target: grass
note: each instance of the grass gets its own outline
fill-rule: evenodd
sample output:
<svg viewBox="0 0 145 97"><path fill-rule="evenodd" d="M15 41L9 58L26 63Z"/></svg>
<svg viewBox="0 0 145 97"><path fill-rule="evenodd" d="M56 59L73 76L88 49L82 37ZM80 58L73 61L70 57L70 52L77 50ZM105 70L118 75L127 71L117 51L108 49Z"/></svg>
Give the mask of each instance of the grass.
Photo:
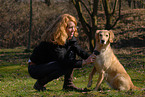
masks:
<svg viewBox="0 0 145 97"><path fill-rule="evenodd" d="M95 97L99 96L116 97L141 97L145 96L145 91L118 91L111 89L104 81L102 84L103 91L93 91L93 87L94 88L97 81L97 79L98 75L97 75L93 78L93 82L94 82L91 88L88 88L92 91L86 92L66 91L62 91L63 81L63 76L50 82L46 85L46 88L50 90L43 92L38 92L33 89L33 86L36 80L31 78L28 73L27 70L27 62L31 53L32 52L28 53L24 52L25 48L23 47L19 47L21 48L7 49L0 49L0 76L0 93L1 97L49 97L47 96L53 97L57 97L62 96L62 97L66 96L77 97L77 96L82 97ZM116 54L121 63L122 63L130 76L135 86L143 88L145 88L145 74L144 70L145 66L145 55L137 54ZM76 69L74 73L74 83L77 87L84 88L87 86L88 76L92 68L92 65L87 65L89 66L86 66L81 69Z"/></svg>

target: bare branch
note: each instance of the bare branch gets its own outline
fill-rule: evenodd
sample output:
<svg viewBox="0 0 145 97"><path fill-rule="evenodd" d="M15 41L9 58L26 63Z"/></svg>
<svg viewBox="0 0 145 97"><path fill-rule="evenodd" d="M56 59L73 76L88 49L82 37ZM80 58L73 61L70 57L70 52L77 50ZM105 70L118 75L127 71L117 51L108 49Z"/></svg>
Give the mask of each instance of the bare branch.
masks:
<svg viewBox="0 0 145 97"><path fill-rule="evenodd" d="M91 17L91 15L90 10L89 10L82 0L79 0L81 3L85 8Z"/></svg>
<svg viewBox="0 0 145 97"><path fill-rule="evenodd" d="M121 0L119 0L119 16L116 20L112 26L112 28L115 26L122 16L121 15Z"/></svg>
<svg viewBox="0 0 145 97"><path fill-rule="evenodd" d="M92 18L93 22L92 20L93 23L93 26L97 27L97 18L98 10L98 6L99 0L94 0L93 7L93 12L92 16L93 20Z"/></svg>
<svg viewBox="0 0 145 97"><path fill-rule="evenodd" d="M78 16L80 20L84 30L85 30L85 32L88 36L88 32L89 32L87 28L88 27L90 27L88 23L87 25L87 22L84 16L83 16L80 2L77 0L73 0L73 4L74 4L77 10Z"/></svg>
<svg viewBox="0 0 145 97"><path fill-rule="evenodd" d="M116 10L118 0L115 0L114 7L112 12L112 16L115 12L115 8Z"/></svg>

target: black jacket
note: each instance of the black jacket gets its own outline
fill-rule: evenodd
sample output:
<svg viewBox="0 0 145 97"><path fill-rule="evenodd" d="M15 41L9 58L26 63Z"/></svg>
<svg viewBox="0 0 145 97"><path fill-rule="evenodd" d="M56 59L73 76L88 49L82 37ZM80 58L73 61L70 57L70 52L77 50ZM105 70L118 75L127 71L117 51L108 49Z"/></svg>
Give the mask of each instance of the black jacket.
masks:
<svg viewBox="0 0 145 97"><path fill-rule="evenodd" d="M52 43L46 42L41 42L33 51L32 56L31 54L30 59L33 63L37 63L35 64L40 65L54 61L56 61L60 63L60 65L64 67L71 66L75 68L79 68L82 67L82 60L76 60L76 53L79 56L83 59L87 59L89 56L89 54L85 52L85 51L81 49L79 45L77 45L76 39L74 36L71 40L67 41L65 45L64 46L58 45Z"/></svg>

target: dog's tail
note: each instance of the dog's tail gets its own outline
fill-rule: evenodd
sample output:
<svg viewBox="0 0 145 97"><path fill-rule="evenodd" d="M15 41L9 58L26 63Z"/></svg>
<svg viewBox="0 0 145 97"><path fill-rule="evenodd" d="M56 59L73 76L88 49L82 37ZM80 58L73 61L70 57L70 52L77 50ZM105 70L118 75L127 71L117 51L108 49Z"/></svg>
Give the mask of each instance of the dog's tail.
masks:
<svg viewBox="0 0 145 97"><path fill-rule="evenodd" d="M136 86L132 86L132 88L130 89L135 90L140 90L142 89Z"/></svg>
<svg viewBox="0 0 145 97"><path fill-rule="evenodd" d="M145 88L140 88L136 86L131 87L132 90L140 90L144 91L145 89Z"/></svg>

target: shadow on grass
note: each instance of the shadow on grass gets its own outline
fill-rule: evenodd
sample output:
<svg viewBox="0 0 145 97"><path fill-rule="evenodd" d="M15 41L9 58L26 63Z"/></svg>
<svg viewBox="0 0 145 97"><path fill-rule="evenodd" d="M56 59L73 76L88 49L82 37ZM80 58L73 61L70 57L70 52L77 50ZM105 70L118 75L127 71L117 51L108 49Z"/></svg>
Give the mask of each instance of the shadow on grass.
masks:
<svg viewBox="0 0 145 97"><path fill-rule="evenodd" d="M136 37L131 38L127 39L121 39L121 40L116 42L116 43L112 43L112 45L116 45L116 44L118 45L114 47L116 48L117 46L117 48L128 47L145 47L145 34L141 34L143 35L139 35ZM145 28L136 28L138 29L129 30L117 33L120 35L123 35L127 33L133 34L133 32L137 31L138 33L142 33L140 32L145 31Z"/></svg>
<svg viewBox="0 0 145 97"><path fill-rule="evenodd" d="M1 62L0 66L6 66L11 65L9 66L16 65L26 62L25 63L27 62L25 61L29 59L31 53L30 52L16 51L4 51L0 52L0 58L1 56L0 61ZM25 65L24 63L23 65Z"/></svg>

